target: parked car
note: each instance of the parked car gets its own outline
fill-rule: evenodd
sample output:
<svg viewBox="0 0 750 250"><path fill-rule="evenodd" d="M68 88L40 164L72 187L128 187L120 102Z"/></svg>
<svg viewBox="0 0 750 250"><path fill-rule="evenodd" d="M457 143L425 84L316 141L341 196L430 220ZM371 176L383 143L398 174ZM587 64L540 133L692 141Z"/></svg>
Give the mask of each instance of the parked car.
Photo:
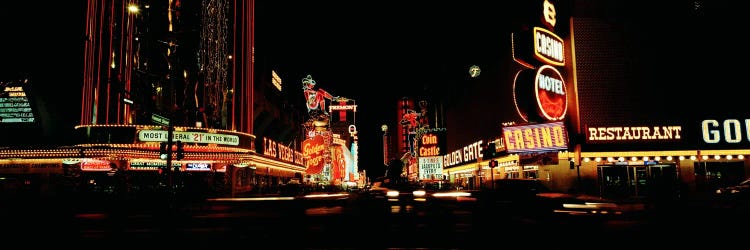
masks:
<svg viewBox="0 0 750 250"><path fill-rule="evenodd" d="M642 204L626 204L592 195L572 193L554 192L545 186L542 180L534 179L494 179L494 184L475 193L480 209L486 210L512 217L520 217L541 220L555 220L586 216L590 218L609 218L615 216L624 216L645 209Z"/></svg>
<svg viewBox="0 0 750 250"><path fill-rule="evenodd" d="M715 191L716 196L717 200L717 204L721 207L728 208L745 208L750 209L748 205L750 205L750 178L748 178L735 185L718 188Z"/></svg>
<svg viewBox="0 0 750 250"><path fill-rule="evenodd" d="M718 188L715 192L719 195L732 196L747 196L749 191L750 191L750 178L748 178L741 182L736 185Z"/></svg>

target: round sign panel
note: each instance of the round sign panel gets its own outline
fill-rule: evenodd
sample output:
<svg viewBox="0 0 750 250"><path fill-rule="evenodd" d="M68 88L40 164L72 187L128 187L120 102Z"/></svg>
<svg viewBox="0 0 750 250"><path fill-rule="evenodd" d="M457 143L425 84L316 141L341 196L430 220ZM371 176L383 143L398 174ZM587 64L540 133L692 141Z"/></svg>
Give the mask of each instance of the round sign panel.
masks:
<svg viewBox="0 0 750 250"><path fill-rule="evenodd" d="M516 74L513 81L513 98L516 110L521 119L525 122L529 122L529 115L528 110L534 107L527 104L531 103L531 97L530 77L526 77L531 74L526 72L530 70L519 70Z"/></svg>
<svg viewBox="0 0 750 250"><path fill-rule="evenodd" d="M534 81L535 91L534 89L539 114L544 118L550 121L556 121L561 120L564 118L567 111L567 96L566 85L560 72L555 68L548 65L544 65L538 69Z"/></svg>
<svg viewBox="0 0 750 250"><path fill-rule="evenodd" d="M472 65L469 70L469 73L472 78L475 78L479 76L481 72L481 69L476 65Z"/></svg>

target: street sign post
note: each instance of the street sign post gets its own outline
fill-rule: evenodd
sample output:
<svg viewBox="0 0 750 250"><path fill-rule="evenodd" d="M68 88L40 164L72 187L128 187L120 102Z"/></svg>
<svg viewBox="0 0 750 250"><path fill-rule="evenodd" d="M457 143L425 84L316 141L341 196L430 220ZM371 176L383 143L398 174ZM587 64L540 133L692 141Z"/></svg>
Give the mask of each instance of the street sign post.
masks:
<svg viewBox="0 0 750 250"><path fill-rule="evenodd" d="M152 114L152 122L154 122L156 124L164 126L169 126L170 122L170 119L157 114Z"/></svg>
<svg viewBox="0 0 750 250"><path fill-rule="evenodd" d="M160 149L160 158L166 160L166 167L161 171L166 171L166 173L162 172L166 175L168 189L171 194L173 186L173 170L174 170L172 165L173 159L172 153L173 153L172 147L174 144L173 138L174 134L174 128L169 118L156 114L152 114L152 122L158 125L165 126L167 127L167 139L166 143L162 142L164 149Z"/></svg>
<svg viewBox="0 0 750 250"><path fill-rule="evenodd" d="M167 167L166 170L168 190L171 196L173 193L173 169L174 171L172 164L173 159L172 154L173 136L174 132L174 128L171 124L167 124L168 128L167 149L167 156L166 163Z"/></svg>

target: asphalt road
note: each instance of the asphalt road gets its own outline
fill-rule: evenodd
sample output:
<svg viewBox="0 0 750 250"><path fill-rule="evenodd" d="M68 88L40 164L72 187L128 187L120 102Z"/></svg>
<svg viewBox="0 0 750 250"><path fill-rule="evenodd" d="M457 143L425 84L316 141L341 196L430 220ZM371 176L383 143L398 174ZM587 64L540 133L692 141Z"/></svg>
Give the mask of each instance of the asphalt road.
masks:
<svg viewBox="0 0 750 250"><path fill-rule="evenodd" d="M147 248L162 247L179 248L228 247L245 246L254 249L499 249L505 246L523 246L534 249L600 249L604 246L619 248L653 246L694 248L700 246L715 248L739 242L744 237L742 228L750 216L743 210L714 208L710 206L678 205L662 208L639 217L611 217L595 219L577 216L541 220L536 218L465 204L446 204L427 206L394 206L363 201L354 197L307 201L286 199L234 199L176 203L168 200L130 201L92 201L95 205L86 205L60 201L16 201L4 203L2 219L5 231L1 240L7 243L18 243L25 248L29 247L126 248Z"/></svg>

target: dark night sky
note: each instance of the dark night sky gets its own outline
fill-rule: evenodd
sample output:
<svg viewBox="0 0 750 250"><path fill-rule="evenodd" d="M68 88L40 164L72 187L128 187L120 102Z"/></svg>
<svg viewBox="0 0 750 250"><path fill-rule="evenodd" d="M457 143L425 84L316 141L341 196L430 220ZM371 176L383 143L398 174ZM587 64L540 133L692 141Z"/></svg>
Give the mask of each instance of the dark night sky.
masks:
<svg viewBox="0 0 750 250"><path fill-rule="evenodd" d="M257 1L256 27L258 38L258 53L264 53L272 59L288 86L301 87L301 77L310 73L321 87L335 95L355 99L359 107L357 117L361 144L370 144L368 151L362 154L380 155L380 124L396 122L396 102L400 97L425 95L428 89L431 93L444 94L452 91L444 86L456 85L467 78L469 66L495 60L487 56L506 48L494 44L507 41L508 33L502 28L511 24L506 21L513 12L511 8L499 9L482 2L398 1ZM78 123L80 108L80 93L84 38L84 20L86 1L63 2L53 1L41 8L35 3L19 2L12 8L1 8L0 24L5 35L1 47L5 65L0 72L0 79L6 81L28 76L34 81L36 90L52 100L64 100L49 107L61 124L60 129L71 128Z"/></svg>
<svg viewBox="0 0 750 250"><path fill-rule="evenodd" d="M0 28L3 38L0 44L0 54L3 60L3 66L0 72L1 80L14 80L22 76L30 76L34 78L55 79L63 80L45 87L59 88L71 86L79 81L77 76L81 74L80 66L81 66L84 36L83 32L84 26L85 1L60 2L54 1L41 7L39 3L34 3L26 1L20 1L10 6L0 8Z"/></svg>
<svg viewBox="0 0 750 250"><path fill-rule="evenodd" d="M49 131L45 131L45 136L51 136L50 140L61 141L68 140L72 129L78 122L80 115L80 102L82 75L84 35L84 20L86 5L86 1L53 1L42 4L38 2L24 1L18 1L0 8L0 31L2 35L0 42L0 57L3 62L0 71L0 81L5 82L27 78L34 82L34 90L43 96L49 105L44 105L51 116L55 125Z"/></svg>
<svg viewBox="0 0 750 250"><path fill-rule="evenodd" d="M297 88L303 75L310 74L317 80L318 86L336 95L357 99L360 106L357 119L360 134L362 166L373 166L380 161L380 124L393 124L396 119L396 101L403 96L418 96L430 94L451 104L455 101L473 104L452 106L467 114L452 119L474 119L478 121L464 128L453 127L448 130L492 130L503 118L489 118L483 120L482 116L494 116L502 112L488 112L476 108L486 106L495 111L513 109L505 102L499 106L497 100L510 99L510 91L485 87L489 85L509 85L509 35L523 25L537 21L535 1L522 0L497 2L493 1L270 1L258 4L257 29L270 40L259 41L258 48L265 45L287 84ZM734 104L743 97L740 91L726 91L735 85L732 75L720 73L741 70L742 64L731 63L734 56L747 55L747 51L730 45L734 32L746 24L740 20L741 12L731 0L697 1L682 0L669 2L572 0L557 1L558 14L566 20L568 16L601 18L612 25L616 36L620 35L629 52L625 63L628 80L626 88L645 101L631 104L652 112L655 117L669 116L678 121L686 118L683 114L699 116L738 112L743 106ZM468 80L468 67L475 64L483 68L481 80ZM482 137L473 131L458 139L470 142ZM655 111L654 103L658 103L663 112Z"/></svg>
<svg viewBox="0 0 750 250"><path fill-rule="evenodd" d="M291 4L287 1L268 1L266 5L259 4L257 24L270 37L266 48L270 49L274 59L295 70L311 72L323 87L334 88L348 95L395 95L420 92L427 86L442 85L441 78L446 76L467 75L468 66L464 67L466 61L488 60L481 56L502 48L498 43L508 39L507 26L511 25L510 8L490 8L488 3L470 1L462 2L420 1L361 1L353 2L331 1L302 1ZM371 91L362 91L363 86Z"/></svg>
<svg viewBox="0 0 750 250"><path fill-rule="evenodd" d="M355 99L358 105L357 119L360 147L360 168L382 168L382 139L381 124L387 124L393 132L397 121L397 101L402 97L417 97L430 96L434 99L458 99L466 97L467 84L471 83L468 72L470 66L477 65L483 68L483 81L502 82L492 76L498 65L509 61L510 28L518 23L518 7L512 5L529 1L509 1L507 6L498 6L490 1L270 1L259 5L257 24L259 34L267 35L267 40L259 41L258 49L265 45L279 65L277 70L291 87L301 87L301 77L309 73L317 82L317 87L322 88L335 95Z"/></svg>

